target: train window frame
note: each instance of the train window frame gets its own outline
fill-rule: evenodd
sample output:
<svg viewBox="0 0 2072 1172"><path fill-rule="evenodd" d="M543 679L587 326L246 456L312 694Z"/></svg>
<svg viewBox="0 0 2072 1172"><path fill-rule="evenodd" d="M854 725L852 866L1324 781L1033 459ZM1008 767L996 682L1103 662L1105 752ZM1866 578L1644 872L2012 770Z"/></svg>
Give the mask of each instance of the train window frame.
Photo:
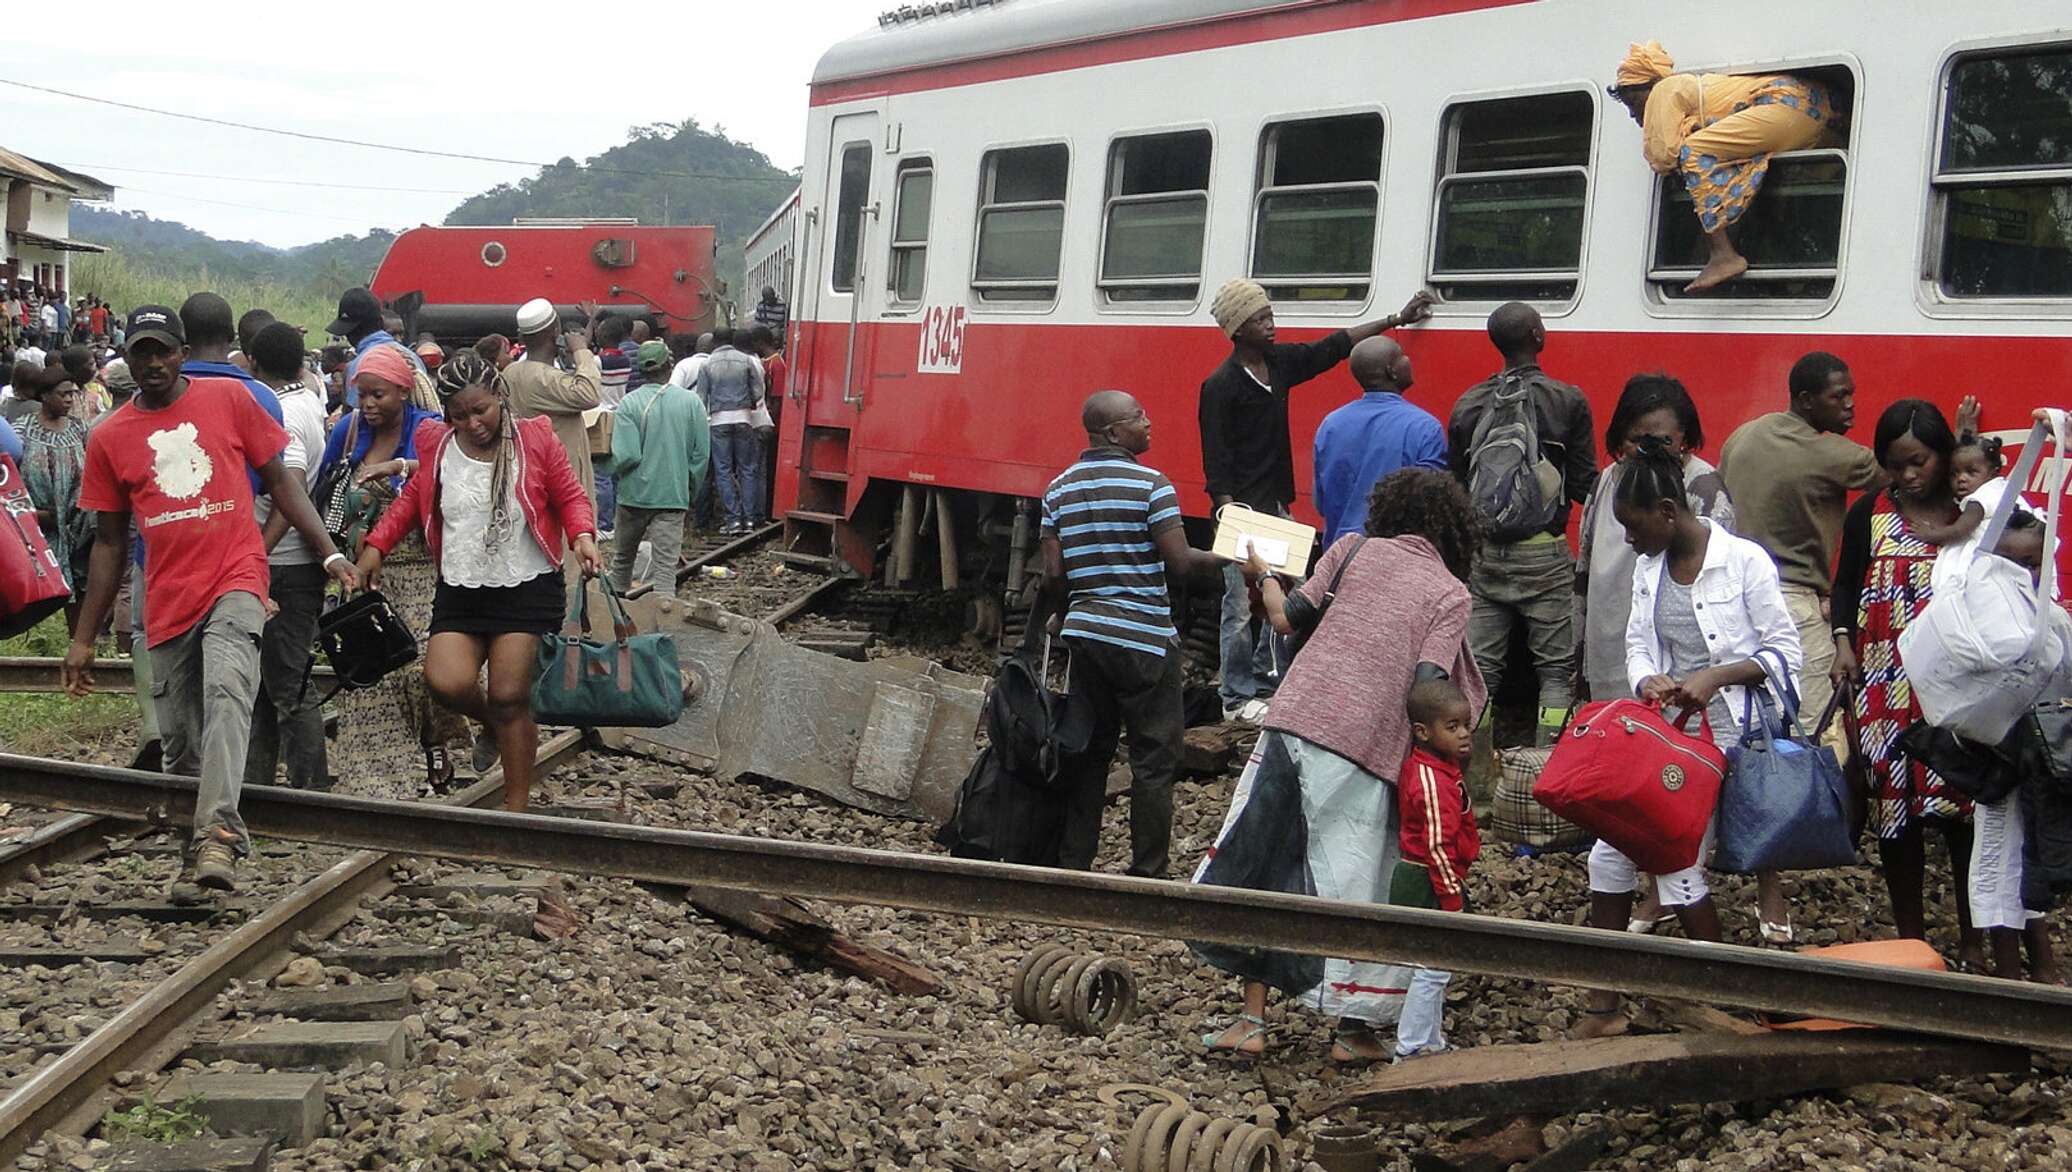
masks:
<svg viewBox="0 0 2072 1172"><path fill-rule="evenodd" d="M936 169L931 155L905 156L894 166L891 190L892 211L887 224L887 262L885 274L886 298L885 314L895 315L913 312L925 302L927 286L927 259L932 239L933 213L935 207ZM922 235L916 240L899 239L901 215L906 195L905 186L907 179L917 175L926 175L928 183L928 214L922 226ZM919 253L920 292L913 299L901 296L898 283L902 253Z"/></svg>
<svg viewBox="0 0 2072 1172"><path fill-rule="evenodd" d="M1218 139L1213 127L1205 122L1128 129L1111 135L1106 144L1100 216L1093 277L1097 310L1121 313L1189 313L1200 305L1206 270L1208 247L1213 233L1215 168ZM1109 278L1106 273L1114 211L1117 207L1179 200L1199 199L1201 207L1202 232L1192 280L1183 275ZM1127 180L1121 168L1123 149L1131 142L1148 139L1202 135L1208 147L1203 187L1195 189L1176 189L1123 195L1119 187ZM1167 288L1186 291L1167 297L1128 298L1115 296L1117 290Z"/></svg>
<svg viewBox="0 0 2072 1172"><path fill-rule="evenodd" d="M1424 279L1437 300L1435 312L1453 308L1470 314L1483 312L1491 305L1521 299L1551 314L1566 314L1580 302L1587 281L1597 187L1596 179L1605 110L1598 85L1585 79L1527 88L1464 93L1448 96L1440 106ZM1443 271L1440 266L1442 240L1446 225L1446 197L1449 187L1495 180L1552 177L1578 175L1583 181L1577 257L1573 269L1535 269ZM1583 163L1481 171L1459 170L1460 116L1468 107L1524 99L1579 94L1588 106L1588 146ZM1518 296L1521 285L1556 284L1571 286L1565 295L1550 297ZM1481 296L1468 295L1474 286L1486 286L1490 292ZM1445 287L1454 286L1459 292L1448 294Z"/></svg>
<svg viewBox="0 0 2072 1172"><path fill-rule="evenodd" d="M845 170L851 153L860 151L865 166L860 202L855 209L845 209L843 184L838 178L831 236L829 243L828 288L832 295L853 297L859 294L857 278L862 266L865 233L861 221L863 212L871 206L871 185L876 176L875 143L868 139L857 139L843 143L837 156L839 167ZM848 262L848 285L841 285L838 275L841 271L845 225L851 225L854 235L848 238L851 246Z"/></svg>
<svg viewBox="0 0 2072 1172"><path fill-rule="evenodd" d="M2072 181L2072 167L2045 167L1994 171L1946 169L1943 160L1948 131L1951 88L1956 68L1973 59L2059 50L2072 52L2072 39L2062 34L2042 37L2029 33L1963 40L1948 47L1934 72L1934 115L1926 129L1924 186L1928 212L1923 218L1916 289L1917 307L1927 316L1950 319L2020 319L2072 317L2072 295L1996 294L1970 295L1950 293L1944 283L1946 237L1952 189L1999 188Z"/></svg>
<svg viewBox="0 0 2072 1172"><path fill-rule="evenodd" d="M1844 70L1850 77L1852 115L1850 140L1844 148L1819 147L1772 155L1772 164L1831 159L1842 163L1842 192L1834 265L1794 269L1752 270L1735 279L1735 284L1831 279L1827 293L1810 296L1684 296L1679 287L1698 274L1699 268L1658 266L1656 252L1666 208L1665 184L1676 177L1659 175L1642 164L1649 186L1645 235L1640 244L1642 305L1651 316L1680 319L1817 319L1831 314L1840 301L1848 281L1855 200L1855 153L1860 139L1860 113L1866 101L1865 72L1859 59L1852 53L1821 51L1780 59L1700 64L1678 72L1748 75L1815 70ZM1680 207L1675 214L1690 214Z"/></svg>
<svg viewBox="0 0 2072 1172"><path fill-rule="evenodd" d="M1279 313L1357 316L1373 304L1379 274L1383 222L1386 212L1386 185L1395 130L1388 109L1379 105L1359 105L1335 108L1290 110L1270 114L1260 120L1254 137L1255 151L1252 166L1252 196L1247 207L1245 275L1265 288ZM1356 190L1371 191L1374 201L1370 243L1364 273L1264 275L1258 274L1262 217L1267 200L1280 196ZM1278 146L1276 132L1289 125L1365 117L1376 118L1382 134L1375 178L1304 184L1273 184ZM1303 290L1341 287L1365 286L1359 296L1339 298L1301 296Z"/></svg>
<svg viewBox="0 0 2072 1172"><path fill-rule="evenodd" d="M1064 277L1064 260L1069 229L1069 208L1074 151L1069 140L1055 138L1042 140L989 144L981 149L978 170L978 202L974 222L968 286L975 306L989 312L1024 313L1045 313L1057 307ZM1056 277L1046 280L1005 279L987 280L979 276L988 213L1004 211L1024 211L1055 207L1059 213L1060 227ZM1061 198L1029 201L993 202L992 197L997 177L997 157L1008 152L1055 147L1064 150L1064 194ZM995 291L1008 294L1023 290L1047 291L1047 295L1034 297L988 296Z"/></svg>

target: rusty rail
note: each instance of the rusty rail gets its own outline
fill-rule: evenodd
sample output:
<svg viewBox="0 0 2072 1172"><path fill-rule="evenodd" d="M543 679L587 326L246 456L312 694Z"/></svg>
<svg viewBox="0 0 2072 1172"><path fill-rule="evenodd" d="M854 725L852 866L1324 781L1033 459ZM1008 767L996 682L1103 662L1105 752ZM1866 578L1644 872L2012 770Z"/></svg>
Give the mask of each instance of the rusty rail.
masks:
<svg viewBox="0 0 2072 1172"><path fill-rule="evenodd" d="M409 852L384 843L371 843L304 884L212 946L0 1099L0 1162L11 1162L43 1133L92 1097L118 1071L132 1068L157 1045L209 1005L227 983L258 969L288 946L296 934L345 914L359 897L385 880L389 865ZM131 817L151 822L181 822L192 812L194 781L183 778L186 805L181 819L166 819L166 800L180 801L180 785L162 789ZM569 731L541 744L537 757L542 769L582 750L581 731ZM447 801L470 806L494 799L502 793L501 767ZM36 762L30 767L0 767L8 776L21 777L35 770L47 778L58 776L65 763L14 757L15 762ZM133 779L166 776L135 771L74 767ZM250 787L247 795L272 787Z"/></svg>
<svg viewBox="0 0 2072 1172"><path fill-rule="evenodd" d="M0 693L59 693L63 690L59 681L62 659L54 657L0 656ZM92 665L96 692L109 693L134 693L133 662L127 658L96 658ZM317 664L311 673L318 678L328 678L333 674L328 666Z"/></svg>
<svg viewBox="0 0 2072 1172"><path fill-rule="evenodd" d="M784 524L779 521L774 521L734 540L701 552L680 563L676 575L676 583L679 588L706 565L722 562L759 545L780 533Z"/></svg>
<svg viewBox="0 0 2072 1172"><path fill-rule="evenodd" d="M242 809L253 832L281 838L676 884L686 884L1146 935L1395 962L1775 1011L1812 1014L1927 1033L2048 1048L2072 1048L2072 990L1945 973L1924 973L1747 948L1470 915L899 853L313 794L267 787L246 789ZM43 806L133 817L181 815L191 809L195 783L190 779L0 755L0 798Z"/></svg>

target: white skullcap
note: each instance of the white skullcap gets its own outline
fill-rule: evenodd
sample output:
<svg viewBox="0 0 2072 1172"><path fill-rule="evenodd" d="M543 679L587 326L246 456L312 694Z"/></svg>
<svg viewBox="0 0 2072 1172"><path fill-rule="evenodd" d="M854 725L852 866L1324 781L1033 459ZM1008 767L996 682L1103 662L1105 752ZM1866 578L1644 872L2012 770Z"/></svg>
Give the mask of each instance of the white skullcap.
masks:
<svg viewBox="0 0 2072 1172"><path fill-rule="evenodd" d="M534 298L520 306L516 315L516 323L519 333L528 335L547 331L558 323L559 315L552 303L547 298Z"/></svg>

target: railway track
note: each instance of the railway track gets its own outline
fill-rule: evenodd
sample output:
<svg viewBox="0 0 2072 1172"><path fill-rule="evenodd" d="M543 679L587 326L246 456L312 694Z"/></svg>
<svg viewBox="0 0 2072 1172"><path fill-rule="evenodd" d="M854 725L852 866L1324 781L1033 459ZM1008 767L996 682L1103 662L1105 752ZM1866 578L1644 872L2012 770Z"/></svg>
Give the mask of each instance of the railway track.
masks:
<svg viewBox="0 0 2072 1172"><path fill-rule="evenodd" d="M56 1057L13 1082L0 1102L0 1160L11 1160L52 1127L81 1132L99 1117L103 1091L117 1072L154 1070L178 1056L228 984L239 977L266 976L279 969L296 939L322 938L349 921L360 901L383 890L390 869L406 852L379 846L340 856L333 850L320 871L279 891L258 891L237 901L232 910L251 913L246 920L190 957L174 957L180 967L146 987L118 990L125 1007ZM105 846L118 830L167 826L163 805L139 819L76 814L51 825L66 829L47 838L69 843L74 859L87 852L79 845L89 838ZM543 770L582 751L582 734L568 731L541 745L538 758ZM502 792L500 769L448 800L466 807L495 801ZM111 909L140 916L201 922L225 909L202 909L188 916L148 903ZM131 956L105 947L76 949L86 956ZM14 963L33 962L35 950L18 948ZM31 913L20 919L34 919L34 905L11 905ZM51 934L56 938L65 916L58 914Z"/></svg>
<svg viewBox="0 0 2072 1172"><path fill-rule="evenodd" d="M1954 974L1918 972L1754 949L1542 923L873 850L304 793L268 787L247 790L243 813L254 832L272 837L669 884L688 884L922 911L1426 965L1455 971L1630 992L1775 1012L1823 1016L1932 1034L2072 1050L2072 990ZM0 756L0 799L134 819L190 809L195 783L190 779L16 756Z"/></svg>

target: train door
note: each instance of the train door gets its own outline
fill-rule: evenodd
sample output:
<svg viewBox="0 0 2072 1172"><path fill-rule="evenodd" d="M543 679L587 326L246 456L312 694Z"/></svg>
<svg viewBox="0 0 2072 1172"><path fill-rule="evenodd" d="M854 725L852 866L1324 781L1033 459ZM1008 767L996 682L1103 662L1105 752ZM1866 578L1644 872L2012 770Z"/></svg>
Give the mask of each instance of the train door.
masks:
<svg viewBox="0 0 2072 1172"><path fill-rule="evenodd" d="M869 553L860 549L843 558L845 521L863 486L850 480L851 440L868 387L872 331L865 326L880 309L882 278L872 261L882 256L876 187L882 116L870 111L837 116L831 123L825 176L820 190L804 192L807 250L800 267L801 283L813 290L795 379L802 376L799 431L783 447L788 466L779 473L780 498L792 502L785 514L787 555L797 564L868 573Z"/></svg>

